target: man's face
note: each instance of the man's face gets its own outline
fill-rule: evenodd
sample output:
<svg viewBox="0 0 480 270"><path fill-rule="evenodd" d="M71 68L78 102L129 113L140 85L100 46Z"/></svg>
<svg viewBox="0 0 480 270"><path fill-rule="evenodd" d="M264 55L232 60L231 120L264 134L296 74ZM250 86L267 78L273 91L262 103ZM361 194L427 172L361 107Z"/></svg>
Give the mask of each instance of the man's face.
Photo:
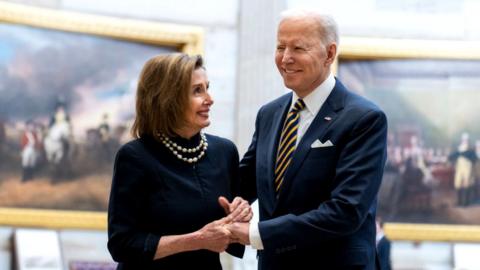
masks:
<svg viewBox="0 0 480 270"><path fill-rule="evenodd" d="M308 18L298 19L289 18L283 20L279 26L277 34L277 46L275 56L275 61L286 87L295 91L298 96L303 97L309 94L325 80L330 71L330 66L333 60L336 50L334 51L333 56L329 55L327 47L322 43L318 29L313 20Z"/></svg>

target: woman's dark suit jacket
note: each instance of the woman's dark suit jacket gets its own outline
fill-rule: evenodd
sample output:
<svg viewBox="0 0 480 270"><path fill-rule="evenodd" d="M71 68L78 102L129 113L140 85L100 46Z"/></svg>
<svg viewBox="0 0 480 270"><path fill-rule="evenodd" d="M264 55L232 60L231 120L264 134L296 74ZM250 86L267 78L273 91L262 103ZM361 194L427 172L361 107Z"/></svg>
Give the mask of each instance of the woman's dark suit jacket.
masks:
<svg viewBox="0 0 480 270"><path fill-rule="evenodd" d="M219 196L224 196L231 200L237 194L238 182L238 151L231 141L207 134L208 148L205 155L199 162L192 164L179 160L161 143L150 137L144 137L125 144L118 152L115 161L108 213L108 248L114 260L119 262L118 269L177 269L221 269L219 254L206 250L202 250L180 253L156 260L153 259L159 240L164 235L175 235L188 233L198 230L208 223L226 215L217 200ZM175 139L177 143L189 148L197 146L201 137L198 135L190 140ZM231 245L228 251L235 256L243 256L243 245Z"/></svg>

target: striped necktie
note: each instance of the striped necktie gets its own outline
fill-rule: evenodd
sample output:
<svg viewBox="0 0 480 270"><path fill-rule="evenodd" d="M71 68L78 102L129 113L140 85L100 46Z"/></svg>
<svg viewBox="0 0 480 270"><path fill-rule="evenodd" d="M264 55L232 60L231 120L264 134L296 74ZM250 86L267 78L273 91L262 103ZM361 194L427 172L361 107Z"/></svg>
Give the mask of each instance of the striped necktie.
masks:
<svg viewBox="0 0 480 270"><path fill-rule="evenodd" d="M282 184L286 170L290 163L294 151L296 147L297 133L299 122L299 112L305 108L305 104L302 99L298 99L291 110L289 112L286 118L280 139L280 143L278 148L278 152L276 161L275 176L275 189L276 193L278 193Z"/></svg>

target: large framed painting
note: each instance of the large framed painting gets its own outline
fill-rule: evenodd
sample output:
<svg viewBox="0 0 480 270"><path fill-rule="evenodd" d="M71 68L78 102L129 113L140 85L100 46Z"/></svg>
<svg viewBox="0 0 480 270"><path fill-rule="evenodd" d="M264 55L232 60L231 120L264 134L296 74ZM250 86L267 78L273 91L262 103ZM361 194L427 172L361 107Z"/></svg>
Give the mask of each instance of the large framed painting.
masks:
<svg viewBox="0 0 480 270"><path fill-rule="evenodd" d="M23 6L18 4L0 3L0 224L12 226L31 226L55 228L79 228L106 229L106 213L114 155L121 144L130 139L129 128L134 116L134 102L137 79L144 62L156 54L175 52L201 54L203 50L203 33L201 28L92 15Z"/></svg>
<svg viewBox="0 0 480 270"><path fill-rule="evenodd" d="M473 241L480 241L480 176L480 111L477 106L480 99L480 48L478 43L445 41L397 40L384 40L360 38L344 38L341 45L339 59L336 68L337 75L347 87L377 103L386 113L389 125L388 132L388 158L379 195L378 214L387 223L386 230L391 239L404 240Z"/></svg>

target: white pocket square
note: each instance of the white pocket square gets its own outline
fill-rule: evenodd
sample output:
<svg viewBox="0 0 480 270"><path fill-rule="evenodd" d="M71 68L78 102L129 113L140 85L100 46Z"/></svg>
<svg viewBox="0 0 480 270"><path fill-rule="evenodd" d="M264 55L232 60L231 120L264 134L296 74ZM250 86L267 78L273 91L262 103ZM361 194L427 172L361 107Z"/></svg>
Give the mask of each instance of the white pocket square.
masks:
<svg viewBox="0 0 480 270"><path fill-rule="evenodd" d="M329 147L334 146L332 142L329 140L327 140L327 141L323 143L318 139L316 140L311 144L311 148L312 148Z"/></svg>

